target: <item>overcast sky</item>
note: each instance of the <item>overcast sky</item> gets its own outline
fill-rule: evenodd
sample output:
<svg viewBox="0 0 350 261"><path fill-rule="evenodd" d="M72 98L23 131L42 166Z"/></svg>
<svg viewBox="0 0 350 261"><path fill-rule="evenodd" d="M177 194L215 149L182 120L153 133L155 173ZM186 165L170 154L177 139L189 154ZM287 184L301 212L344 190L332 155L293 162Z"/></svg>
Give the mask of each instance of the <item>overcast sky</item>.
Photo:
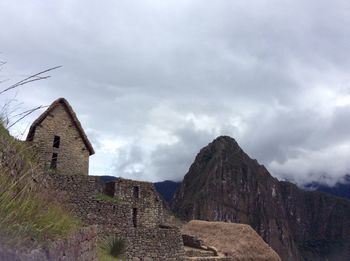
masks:
<svg viewBox="0 0 350 261"><path fill-rule="evenodd" d="M231 135L250 156L266 166L272 174L280 179L290 179L300 183L327 176L327 182L334 182L350 170L350 2L346 0L214 0L210 1L196 0L111 0L107 1L67 0L46 1L38 0L1 0L0 5L0 59L7 62L0 73L1 79L9 79L0 85L1 89L25 76L56 65L64 66L51 73L52 78L31 84L0 98L2 102L15 96L22 109L49 104L58 97L65 97L72 104L97 153L91 157L90 174L119 176L150 181L181 180L201 147L205 146L218 135ZM18 135L26 130L39 112L19 124L12 132Z"/></svg>

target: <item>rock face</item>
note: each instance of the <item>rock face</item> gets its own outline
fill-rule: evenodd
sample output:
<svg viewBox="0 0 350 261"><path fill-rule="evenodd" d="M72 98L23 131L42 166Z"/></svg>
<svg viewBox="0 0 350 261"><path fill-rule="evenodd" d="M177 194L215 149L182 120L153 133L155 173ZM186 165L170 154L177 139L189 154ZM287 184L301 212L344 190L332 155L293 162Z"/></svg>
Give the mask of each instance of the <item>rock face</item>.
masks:
<svg viewBox="0 0 350 261"><path fill-rule="evenodd" d="M292 184L287 182L280 182L271 176L265 167L249 157L231 137L223 136L216 139L200 151L185 177L181 185L177 190L171 204L172 210L181 218L185 220L198 219L203 220L231 222L249 224L279 255L284 260L324 260L332 258L335 253L340 257L350 255L350 250L348 242L350 238L350 202L321 193L302 191ZM349 260L337 258L333 260Z"/></svg>
<svg viewBox="0 0 350 261"><path fill-rule="evenodd" d="M298 245L299 250L305 260L349 260L350 256L350 201L321 192L315 191L313 192L301 190L295 185L288 182L280 182L281 191L287 215L288 223L294 240Z"/></svg>

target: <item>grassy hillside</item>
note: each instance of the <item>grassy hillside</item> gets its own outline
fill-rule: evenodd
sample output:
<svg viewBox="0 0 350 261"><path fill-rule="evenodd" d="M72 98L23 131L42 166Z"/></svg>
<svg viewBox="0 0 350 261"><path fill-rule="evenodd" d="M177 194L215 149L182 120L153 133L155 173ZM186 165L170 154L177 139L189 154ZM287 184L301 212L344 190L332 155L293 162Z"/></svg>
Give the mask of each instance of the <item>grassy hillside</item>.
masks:
<svg viewBox="0 0 350 261"><path fill-rule="evenodd" d="M17 140L10 136L6 129L0 123L0 239L10 243L40 242L49 239L55 239L64 237L79 227L79 220L75 218L61 206L52 199L53 197L41 186L38 177L43 176L33 154L33 150L25 143Z"/></svg>

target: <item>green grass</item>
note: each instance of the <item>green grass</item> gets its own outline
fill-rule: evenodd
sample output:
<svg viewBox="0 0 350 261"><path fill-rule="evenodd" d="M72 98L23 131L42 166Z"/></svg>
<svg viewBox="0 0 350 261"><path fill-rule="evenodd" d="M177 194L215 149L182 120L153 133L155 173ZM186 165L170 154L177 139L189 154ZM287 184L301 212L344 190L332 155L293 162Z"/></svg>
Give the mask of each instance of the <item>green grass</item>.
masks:
<svg viewBox="0 0 350 261"><path fill-rule="evenodd" d="M93 197L97 200L111 202L115 204L118 204L119 202L119 198L115 197L111 197L107 195L100 193L96 195Z"/></svg>
<svg viewBox="0 0 350 261"><path fill-rule="evenodd" d="M107 253L103 250L99 249L98 252L98 260L101 261L115 261L120 259L116 259L115 257L113 257Z"/></svg>
<svg viewBox="0 0 350 261"><path fill-rule="evenodd" d="M126 247L126 243L125 239L120 238L116 237L112 237L105 240L105 241L101 242L99 247L98 248L98 253L99 261L125 260L124 254L125 254Z"/></svg>
<svg viewBox="0 0 350 261"><path fill-rule="evenodd" d="M98 249L98 260L101 261L122 261L127 260L123 258L121 257L122 258L117 258L112 256L106 252L106 251L102 249Z"/></svg>
<svg viewBox="0 0 350 261"><path fill-rule="evenodd" d="M0 127L0 157L0 188L0 229L1 239L5 240L9 243L22 243L34 241L38 242L53 239L65 237L80 226L80 221L75 218L58 203L53 200L55 196L44 190L43 187L34 184L33 178L41 174L32 149L26 144L13 138L1 124Z"/></svg>

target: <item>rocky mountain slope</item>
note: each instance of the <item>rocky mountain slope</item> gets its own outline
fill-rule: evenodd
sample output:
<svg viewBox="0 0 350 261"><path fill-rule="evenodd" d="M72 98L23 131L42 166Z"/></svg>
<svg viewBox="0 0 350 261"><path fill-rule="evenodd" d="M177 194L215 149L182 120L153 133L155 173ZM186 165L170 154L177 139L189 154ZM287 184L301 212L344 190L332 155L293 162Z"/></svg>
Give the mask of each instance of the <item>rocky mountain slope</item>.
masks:
<svg viewBox="0 0 350 261"><path fill-rule="evenodd" d="M308 183L301 186L299 188L309 191L318 191L327 193L335 196L340 197L347 199L350 199L350 175L345 175L343 179L332 186L322 183L314 181L315 182ZM176 190L181 184L181 182L167 180L163 181L154 183L156 189L158 193L162 196L165 201L169 203L172 199L173 195L174 195Z"/></svg>
<svg viewBox="0 0 350 261"><path fill-rule="evenodd" d="M232 222L249 224L280 256L284 260L328 260L347 260L346 256L350 257L350 201L338 198L319 192L311 192L301 190L291 183L279 181L271 176L265 167L249 157L239 146L234 139L222 135L200 151L185 177L181 185L177 190L171 204L172 210L181 218L187 220L195 219Z"/></svg>

